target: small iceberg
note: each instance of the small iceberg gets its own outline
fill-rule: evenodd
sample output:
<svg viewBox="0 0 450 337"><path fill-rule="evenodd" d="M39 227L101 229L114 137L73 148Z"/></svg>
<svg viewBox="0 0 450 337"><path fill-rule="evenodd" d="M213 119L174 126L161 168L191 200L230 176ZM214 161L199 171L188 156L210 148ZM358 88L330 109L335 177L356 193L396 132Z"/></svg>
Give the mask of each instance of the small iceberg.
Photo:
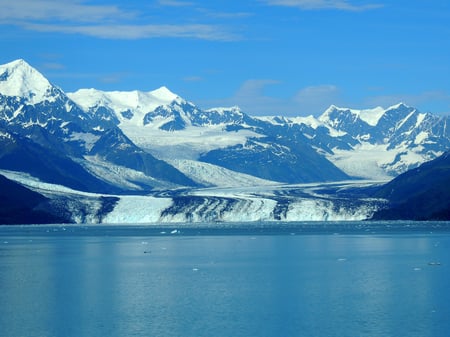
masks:
<svg viewBox="0 0 450 337"><path fill-rule="evenodd" d="M442 264L440 262L436 261L432 261L427 264L430 266L439 266Z"/></svg>

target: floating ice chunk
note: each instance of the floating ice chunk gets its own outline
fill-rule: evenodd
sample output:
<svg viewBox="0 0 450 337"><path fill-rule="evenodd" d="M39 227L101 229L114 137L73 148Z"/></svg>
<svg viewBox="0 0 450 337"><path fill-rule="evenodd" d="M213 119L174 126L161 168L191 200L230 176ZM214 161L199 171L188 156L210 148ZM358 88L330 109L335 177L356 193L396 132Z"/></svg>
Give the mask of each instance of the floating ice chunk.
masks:
<svg viewBox="0 0 450 337"><path fill-rule="evenodd" d="M436 261L432 261L427 264L430 266L439 266L442 264L440 262Z"/></svg>

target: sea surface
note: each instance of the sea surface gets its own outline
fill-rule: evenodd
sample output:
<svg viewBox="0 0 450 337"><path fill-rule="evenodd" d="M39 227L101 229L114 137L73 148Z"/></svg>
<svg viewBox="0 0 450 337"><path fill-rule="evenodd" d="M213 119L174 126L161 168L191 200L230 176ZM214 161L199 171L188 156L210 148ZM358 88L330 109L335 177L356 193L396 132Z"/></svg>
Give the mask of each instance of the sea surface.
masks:
<svg viewBox="0 0 450 337"><path fill-rule="evenodd" d="M0 336L10 337L97 336L135 336L188 337L215 336L232 337L271 336L275 337L310 336L450 336L450 223L383 222L379 223L347 223L249 224L216 224L197 226L183 224L160 226L0 226Z"/></svg>

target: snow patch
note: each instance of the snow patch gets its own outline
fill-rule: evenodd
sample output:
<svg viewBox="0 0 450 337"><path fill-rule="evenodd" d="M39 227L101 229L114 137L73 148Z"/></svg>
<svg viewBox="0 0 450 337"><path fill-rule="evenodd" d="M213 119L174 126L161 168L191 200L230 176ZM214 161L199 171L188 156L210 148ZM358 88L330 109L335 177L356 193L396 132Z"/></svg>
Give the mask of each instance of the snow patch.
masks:
<svg viewBox="0 0 450 337"><path fill-rule="evenodd" d="M382 180L389 180L393 178L382 168L394 161L397 151L387 151L387 145L375 145L368 143L363 143L355 146L352 151L334 149L334 155L327 155L327 157L331 162L350 176L369 179Z"/></svg>
<svg viewBox="0 0 450 337"><path fill-rule="evenodd" d="M79 141L83 142L87 151L90 151L100 137L90 133L73 132L71 135L70 140L73 141Z"/></svg>
<svg viewBox="0 0 450 337"><path fill-rule="evenodd" d="M8 139L12 140L13 138L10 133L6 132L4 132L0 130L0 138Z"/></svg>
<svg viewBox="0 0 450 337"><path fill-rule="evenodd" d="M417 117L417 119L415 127L418 128L422 123L427 115L426 113L419 113Z"/></svg>
<svg viewBox="0 0 450 337"><path fill-rule="evenodd" d="M206 108L205 112L216 112L222 115L223 115L229 112L236 113L242 113L240 108L237 106L232 106L230 107L218 107L207 109Z"/></svg>
<svg viewBox="0 0 450 337"><path fill-rule="evenodd" d="M396 128L396 129L400 129L409 119L412 116L416 113L416 110L415 109L413 110L402 120L397 123Z"/></svg>
<svg viewBox="0 0 450 337"><path fill-rule="evenodd" d="M417 135L414 140L414 144L420 144L424 143L425 140L428 139L429 135L428 132L423 131L418 134Z"/></svg>
<svg viewBox="0 0 450 337"><path fill-rule="evenodd" d="M302 117L298 117L290 118L291 121L296 124L304 124L313 128L313 129L317 129L319 126L323 125L319 120L314 117L315 116L309 115L311 116Z"/></svg>
<svg viewBox="0 0 450 337"><path fill-rule="evenodd" d="M355 110L352 111L356 111L359 115L360 119L364 121L368 124L372 126L376 126L381 117L383 116L386 110L381 107L377 107L373 109Z"/></svg>

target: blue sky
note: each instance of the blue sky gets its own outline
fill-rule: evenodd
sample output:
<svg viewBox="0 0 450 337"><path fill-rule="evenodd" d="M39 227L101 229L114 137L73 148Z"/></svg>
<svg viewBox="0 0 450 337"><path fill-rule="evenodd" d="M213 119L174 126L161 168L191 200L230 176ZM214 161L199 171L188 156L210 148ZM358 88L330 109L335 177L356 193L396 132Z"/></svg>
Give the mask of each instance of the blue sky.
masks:
<svg viewBox="0 0 450 337"><path fill-rule="evenodd" d="M319 115L331 104L355 108L387 107L402 101L421 110L442 114L450 114L450 2L446 0L258 0L237 1L217 0L206 1L191 0L0 0L0 63L6 63L18 58L23 58L66 92L92 87L103 90L153 90L164 85L174 92L203 108L237 105L251 115L284 115L288 116Z"/></svg>

